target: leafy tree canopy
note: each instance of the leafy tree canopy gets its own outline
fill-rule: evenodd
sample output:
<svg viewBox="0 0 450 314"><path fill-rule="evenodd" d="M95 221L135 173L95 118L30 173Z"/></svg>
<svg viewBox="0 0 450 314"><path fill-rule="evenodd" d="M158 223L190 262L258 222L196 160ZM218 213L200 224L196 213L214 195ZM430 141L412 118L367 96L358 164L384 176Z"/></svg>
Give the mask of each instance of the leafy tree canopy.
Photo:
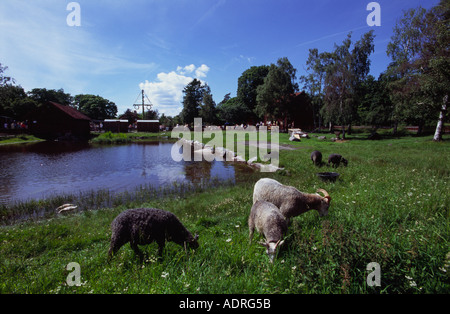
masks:
<svg viewBox="0 0 450 314"><path fill-rule="evenodd" d="M75 108L89 117L96 120L101 120L115 118L117 114L118 109L114 102L112 102L100 96L91 95L87 94L81 94L74 97L73 104Z"/></svg>

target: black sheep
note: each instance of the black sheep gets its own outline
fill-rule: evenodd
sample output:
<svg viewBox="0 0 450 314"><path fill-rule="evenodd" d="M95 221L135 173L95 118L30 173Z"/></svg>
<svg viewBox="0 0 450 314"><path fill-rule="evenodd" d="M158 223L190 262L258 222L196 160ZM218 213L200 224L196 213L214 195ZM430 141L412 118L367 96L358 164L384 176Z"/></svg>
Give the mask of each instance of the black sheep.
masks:
<svg viewBox="0 0 450 314"><path fill-rule="evenodd" d="M313 162L314 165L319 166L322 164L322 156L321 152L316 150L312 152L310 157Z"/></svg>
<svg viewBox="0 0 450 314"><path fill-rule="evenodd" d="M158 252L161 257L165 245L165 241L171 241L185 247L186 249L186 244L191 248L195 249L199 246L197 241L198 235L194 237L183 225L175 215L167 211L151 208L143 208L139 209L131 209L123 212L116 217L111 225L112 233L110 247L108 254L109 259L125 244L129 242L131 247L142 261L143 256L141 251L139 250L138 245L142 245L149 244L155 241L159 248Z"/></svg>
<svg viewBox="0 0 450 314"><path fill-rule="evenodd" d="M332 163L332 167L336 168L339 167L339 166L341 162L345 165L343 166L347 166L348 162L347 160L340 155L338 154L331 154L328 159L328 164Z"/></svg>

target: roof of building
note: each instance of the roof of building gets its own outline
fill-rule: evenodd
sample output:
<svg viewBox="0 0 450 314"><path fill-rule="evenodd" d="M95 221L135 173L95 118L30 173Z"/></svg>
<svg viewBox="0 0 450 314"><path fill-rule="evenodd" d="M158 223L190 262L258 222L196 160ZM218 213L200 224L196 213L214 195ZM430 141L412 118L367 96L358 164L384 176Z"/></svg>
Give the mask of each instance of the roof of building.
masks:
<svg viewBox="0 0 450 314"><path fill-rule="evenodd" d="M115 123L116 122L124 123L128 123L128 120L122 119L106 119L102 122L108 123L111 122Z"/></svg>
<svg viewBox="0 0 450 314"><path fill-rule="evenodd" d="M90 121L91 119L85 115L74 108L69 106L62 105L58 103L54 102L48 102L52 105L62 111L66 114L70 116L75 119L80 120L86 120Z"/></svg>

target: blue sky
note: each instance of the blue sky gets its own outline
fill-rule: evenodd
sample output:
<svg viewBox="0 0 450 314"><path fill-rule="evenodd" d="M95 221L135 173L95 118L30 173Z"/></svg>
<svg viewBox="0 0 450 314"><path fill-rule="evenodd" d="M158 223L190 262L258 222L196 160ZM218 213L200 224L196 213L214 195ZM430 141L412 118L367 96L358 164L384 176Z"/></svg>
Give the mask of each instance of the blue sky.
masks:
<svg viewBox="0 0 450 314"><path fill-rule="evenodd" d="M69 0L0 0L0 63L9 67L7 74L13 77L27 91L34 88L63 89L72 95L83 94L99 95L116 103L120 113L133 106L142 87L160 114L177 115L182 108L182 89L194 78L198 78L210 85L215 102L220 102L226 93L236 96L237 81L241 74L250 67L274 63L281 57L287 57L298 71L298 76L305 74L304 68L309 49L318 47L319 51L332 51L335 43L341 43L351 30L354 42L371 29L375 30L375 51L372 55L371 74L377 77L387 66L390 60L386 55L386 47L392 34L392 29L404 10L420 6L429 8L437 4L439 0L380 0L381 14L381 27L369 27L365 21L369 13L366 9L371 0L317 0L313 1L293 0L135 0L131 1L107 0L79 0L81 26L70 27L67 22Z"/></svg>

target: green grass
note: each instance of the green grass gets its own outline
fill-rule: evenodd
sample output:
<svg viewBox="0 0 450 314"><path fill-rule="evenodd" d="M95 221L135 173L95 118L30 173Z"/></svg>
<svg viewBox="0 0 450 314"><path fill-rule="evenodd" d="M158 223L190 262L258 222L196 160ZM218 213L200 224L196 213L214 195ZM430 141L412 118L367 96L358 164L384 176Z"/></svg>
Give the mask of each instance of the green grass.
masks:
<svg viewBox="0 0 450 314"><path fill-rule="evenodd" d="M24 134L20 134L22 135L16 135L10 136L0 137L0 145L5 145L16 144L27 143L31 142L44 141L43 140L32 135Z"/></svg>
<svg viewBox="0 0 450 314"><path fill-rule="evenodd" d="M299 148L291 151L282 150L280 164L287 170L276 174L258 174L233 186L194 189L186 193L151 196L133 199L120 198L103 208L58 217L54 215L38 222L27 222L0 228L0 293L448 293L450 289L449 281L450 138L444 135L446 142L433 143L430 137L408 137L370 141L356 135L344 143L323 142L314 138L297 143L289 142L286 134L280 134L280 143ZM278 255L274 264L270 263L262 247L256 243L262 238L256 234L252 245L248 240L247 218L251 207L253 186L258 177L272 177L286 184L293 185L305 192L313 193L318 188L325 188L332 197L329 215L321 218L315 210L294 218L283 249ZM123 246L110 263L107 262L111 221L124 209L141 206L162 208L174 212L190 231L200 233L199 248L186 254L183 248L173 243L167 245L162 259L158 259L156 243L143 248L149 256L142 265L128 245ZM313 166L308 155L315 149L320 149L325 157L332 153L340 153L350 161L348 167L339 168L340 177L336 183L322 183L316 176L317 172L331 170L325 166L319 169ZM381 268L381 287L368 287L366 265L371 262L378 262ZM69 272L65 266L75 261L81 265L81 287L70 287L65 283Z"/></svg>
<svg viewBox="0 0 450 314"><path fill-rule="evenodd" d="M157 140L161 138L167 138L170 134L165 132L159 133L149 133L145 132L131 133L113 133L109 131L104 133L99 134L91 140L91 143L104 144L124 144L134 142Z"/></svg>

